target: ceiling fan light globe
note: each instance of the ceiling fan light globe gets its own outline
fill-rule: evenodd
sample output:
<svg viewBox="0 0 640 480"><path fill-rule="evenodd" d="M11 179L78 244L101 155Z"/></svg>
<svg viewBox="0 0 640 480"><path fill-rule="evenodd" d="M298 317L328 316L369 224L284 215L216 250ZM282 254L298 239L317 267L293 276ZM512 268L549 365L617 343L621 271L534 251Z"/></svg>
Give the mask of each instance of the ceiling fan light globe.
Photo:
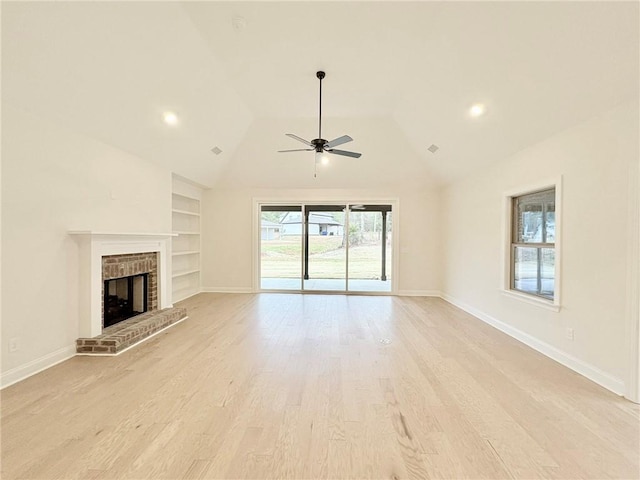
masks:
<svg viewBox="0 0 640 480"><path fill-rule="evenodd" d="M315 163L325 165L329 163L329 159L327 153L322 151L320 152L316 151L315 156Z"/></svg>

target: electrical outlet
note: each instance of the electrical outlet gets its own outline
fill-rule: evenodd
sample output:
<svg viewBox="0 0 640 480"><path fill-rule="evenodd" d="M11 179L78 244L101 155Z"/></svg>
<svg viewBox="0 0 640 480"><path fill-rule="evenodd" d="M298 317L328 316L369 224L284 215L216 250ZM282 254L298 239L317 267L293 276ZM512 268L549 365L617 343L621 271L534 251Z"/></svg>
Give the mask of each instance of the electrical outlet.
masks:
<svg viewBox="0 0 640 480"><path fill-rule="evenodd" d="M573 341L574 339L574 329L569 327L567 327L566 330L566 338L569 340Z"/></svg>
<svg viewBox="0 0 640 480"><path fill-rule="evenodd" d="M20 347L19 338L13 338L9 340L9 353L18 351Z"/></svg>

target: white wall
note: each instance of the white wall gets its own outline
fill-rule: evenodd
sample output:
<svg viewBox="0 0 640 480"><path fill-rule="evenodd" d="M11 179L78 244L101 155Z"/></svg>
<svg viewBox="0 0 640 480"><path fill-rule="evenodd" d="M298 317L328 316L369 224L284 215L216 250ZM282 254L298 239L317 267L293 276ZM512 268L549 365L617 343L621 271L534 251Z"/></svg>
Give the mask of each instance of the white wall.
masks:
<svg viewBox="0 0 640 480"><path fill-rule="evenodd" d="M398 224L400 245L393 254L399 256L399 276L398 290L400 294L422 294L438 292L439 286L439 207L437 191L432 189L416 190L385 189L365 190L302 189L231 189L225 190L213 189L205 192L203 199L203 281L203 289L217 291L251 291L254 287L253 259L254 251L254 234L253 215L254 198L294 202L323 201L352 201L356 203L395 198L399 200Z"/></svg>
<svg viewBox="0 0 640 480"><path fill-rule="evenodd" d="M120 232L169 232L171 228L171 173L127 153L5 105L3 109L2 162L2 247L4 254L2 265L2 384L7 384L74 353L74 342L78 336L78 247L74 239L66 233L70 230L86 230ZM19 350L10 353L8 346L11 339L18 339Z"/></svg>
<svg viewBox="0 0 640 480"><path fill-rule="evenodd" d="M444 246L442 288L446 298L516 336L618 393L623 393L629 370L625 338L628 315L628 268L638 268L629 261L631 227L628 214L632 199L629 177L638 161L638 103L629 103L556 135L445 189L442 198L443 238ZM563 177L561 311L555 312L501 294L503 247L503 193L560 175ZM565 338L566 328L574 328L574 341ZM637 189L636 175L632 181Z"/></svg>

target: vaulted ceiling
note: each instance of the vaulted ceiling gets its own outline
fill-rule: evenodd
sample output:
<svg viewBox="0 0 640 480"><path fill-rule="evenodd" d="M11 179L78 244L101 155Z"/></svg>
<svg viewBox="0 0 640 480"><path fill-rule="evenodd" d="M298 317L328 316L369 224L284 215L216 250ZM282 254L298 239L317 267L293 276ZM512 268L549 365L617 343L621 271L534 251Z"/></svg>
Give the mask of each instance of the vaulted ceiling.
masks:
<svg viewBox="0 0 640 480"><path fill-rule="evenodd" d="M162 165L183 176L207 186L246 187L325 187L348 188L400 185L438 185L463 177L621 102L637 100L639 81L638 2L202 2L181 3L147 2L2 2L2 101ZM364 153L360 159L336 157L313 178L314 160L311 152L279 154L276 150L303 147L283 134L292 133L308 139L317 137L318 69L328 72L323 84L323 137L329 139L348 133L354 140L343 148ZM486 105L486 115L472 119L467 109L477 101ZM175 111L180 121L172 128L162 121L162 112ZM434 155L426 149L433 143L440 148ZM215 145L223 151L219 156L210 152Z"/></svg>

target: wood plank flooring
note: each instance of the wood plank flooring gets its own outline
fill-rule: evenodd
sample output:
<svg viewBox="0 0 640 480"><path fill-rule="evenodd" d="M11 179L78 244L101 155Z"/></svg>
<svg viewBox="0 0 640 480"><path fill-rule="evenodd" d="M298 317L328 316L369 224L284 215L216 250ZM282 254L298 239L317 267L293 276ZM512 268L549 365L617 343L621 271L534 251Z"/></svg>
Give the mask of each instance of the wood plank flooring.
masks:
<svg viewBox="0 0 640 480"><path fill-rule="evenodd" d="M639 408L477 320L440 299L409 297L272 294L201 294L178 305L188 307L189 319L116 358L76 357L2 391L2 479L56 479L353 478L393 479L416 478L488 479L511 478L639 478Z"/></svg>

